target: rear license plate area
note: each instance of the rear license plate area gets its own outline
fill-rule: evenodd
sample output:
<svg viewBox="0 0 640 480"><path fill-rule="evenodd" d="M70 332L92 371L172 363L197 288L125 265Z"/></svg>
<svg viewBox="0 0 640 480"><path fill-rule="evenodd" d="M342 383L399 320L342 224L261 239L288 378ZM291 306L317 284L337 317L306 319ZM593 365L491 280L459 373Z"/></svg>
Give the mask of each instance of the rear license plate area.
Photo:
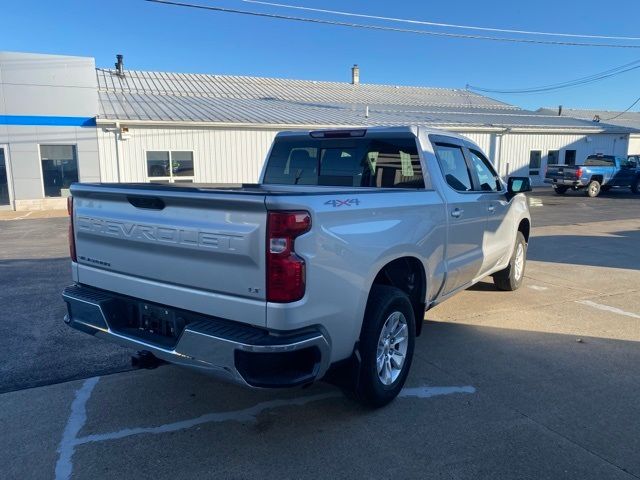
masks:
<svg viewBox="0 0 640 480"><path fill-rule="evenodd" d="M149 335L157 335L166 338L177 339L184 328L186 323L185 319L177 312L172 309L146 303L139 303L138 308L137 329Z"/></svg>

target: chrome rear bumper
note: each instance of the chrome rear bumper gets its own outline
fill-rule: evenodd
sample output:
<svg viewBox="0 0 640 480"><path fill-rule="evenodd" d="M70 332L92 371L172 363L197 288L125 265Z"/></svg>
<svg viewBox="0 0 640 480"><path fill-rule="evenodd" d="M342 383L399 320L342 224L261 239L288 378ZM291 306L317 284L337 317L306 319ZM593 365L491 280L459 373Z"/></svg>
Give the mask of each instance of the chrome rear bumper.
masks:
<svg viewBox="0 0 640 480"><path fill-rule="evenodd" d="M556 185L561 185L575 188L584 186L580 180L562 179L545 179L544 182L549 184Z"/></svg>
<svg viewBox="0 0 640 480"><path fill-rule="evenodd" d="M326 337L320 329L307 329L289 332L275 332L212 317L207 317L189 312L184 312L190 319L172 345L154 340L152 335L138 336L134 329L121 327L131 313L130 306L137 304L138 300L78 285L65 288L62 297L67 304L68 312L64 319L67 324L73 328L137 350L147 350L162 360L201 371L223 380L246 386L271 388L288 387L309 383L322 377L329 367L330 345Z"/></svg>

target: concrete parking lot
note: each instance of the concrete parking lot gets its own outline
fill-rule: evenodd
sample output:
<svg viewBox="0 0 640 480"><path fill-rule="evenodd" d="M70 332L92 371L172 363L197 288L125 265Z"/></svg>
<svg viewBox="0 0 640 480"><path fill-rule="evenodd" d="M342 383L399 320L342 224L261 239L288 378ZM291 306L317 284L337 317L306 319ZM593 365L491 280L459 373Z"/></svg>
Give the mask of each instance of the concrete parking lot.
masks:
<svg viewBox="0 0 640 480"><path fill-rule="evenodd" d="M321 383L305 389L274 392L242 390L169 365L153 370L131 370L128 363L131 352L68 329L61 321L64 310L59 291L69 282L65 218L27 219L0 222L0 453L3 478L399 478L487 479L540 478L612 479L640 478L640 231L640 198L614 191L593 200L577 194L559 197L545 189L533 193L533 222L525 284L517 293L498 292L486 280L428 312L406 388L398 399L382 410L368 411L342 396L335 387Z"/></svg>

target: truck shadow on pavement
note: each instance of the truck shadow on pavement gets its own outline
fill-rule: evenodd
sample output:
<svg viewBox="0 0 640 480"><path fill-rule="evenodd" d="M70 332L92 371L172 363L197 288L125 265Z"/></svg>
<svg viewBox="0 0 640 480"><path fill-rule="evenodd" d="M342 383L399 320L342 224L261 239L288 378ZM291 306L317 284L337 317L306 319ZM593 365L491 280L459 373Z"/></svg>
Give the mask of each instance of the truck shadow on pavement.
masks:
<svg viewBox="0 0 640 480"><path fill-rule="evenodd" d="M101 377L86 404L86 419L72 457L73 474L79 478L202 478L389 478L423 478L426 472L438 478L560 478L571 472L571 478L623 478L623 471L640 474L637 433L640 429L640 404L635 397L640 385L640 370L629 367L640 363L640 350L636 342L585 337L579 344L573 336L524 331L428 322L416 346L416 356L407 387L474 385L476 393L456 393L425 398L400 398L381 410L367 410L342 396L334 387L318 384L306 389L280 391L254 391L223 384L195 373L170 366L152 370Z"/></svg>
<svg viewBox="0 0 640 480"><path fill-rule="evenodd" d="M528 260L567 264L640 270L640 230L629 230L593 236L583 235L561 235L533 236L530 240L527 255Z"/></svg>

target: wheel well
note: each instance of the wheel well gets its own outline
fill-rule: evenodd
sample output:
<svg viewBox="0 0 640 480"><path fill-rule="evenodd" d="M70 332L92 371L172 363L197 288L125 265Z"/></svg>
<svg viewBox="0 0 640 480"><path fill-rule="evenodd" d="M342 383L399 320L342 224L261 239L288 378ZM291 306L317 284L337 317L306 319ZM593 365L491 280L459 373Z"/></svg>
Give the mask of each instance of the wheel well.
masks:
<svg viewBox="0 0 640 480"><path fill-rule="evenodd" d="M590 179L590 181L597 181L602 184L603 180L603 176L601 175L593 175Z"/></svg>
<svg viewBox="0 0 640 480"><path fill-rule="evenodd" d="M528 219L523 219L520 223L518 227L518 231L522 233L524 237L526 242L528 243L530 232L530 223Z"/></svg>
<svg viewBox="0 0 640 480"><path fill-rule="evenodd" d="M420 334L424 317L426 288L426 276L424 268L421 262L416 257L403 257L392 261L386 265L379 271L374 280L373 284L393 286L400 289L408 295L413 307L415 315L416 335Z"/></svg>

